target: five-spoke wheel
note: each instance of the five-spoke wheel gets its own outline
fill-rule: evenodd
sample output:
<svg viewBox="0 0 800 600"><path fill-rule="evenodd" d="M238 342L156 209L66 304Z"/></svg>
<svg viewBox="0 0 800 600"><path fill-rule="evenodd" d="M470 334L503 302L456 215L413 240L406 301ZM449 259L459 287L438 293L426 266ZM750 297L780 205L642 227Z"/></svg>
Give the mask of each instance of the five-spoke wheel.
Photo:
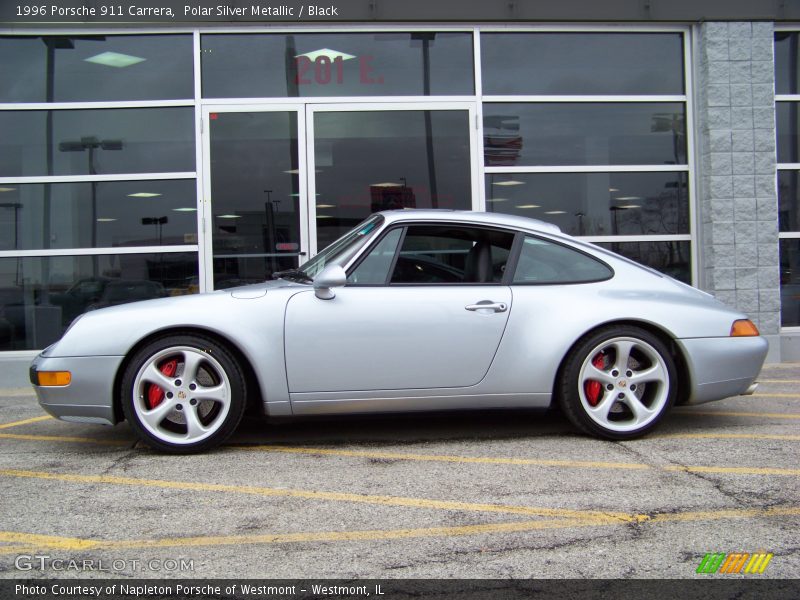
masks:
<svg viewBox="0 0 800 600"><path fill-rule="evenodd" d="M559 399L566 415L574 424L585 432L613 439L627 439L646 433L657 423L675 401L676 375L673 359L664 343L657 337L646 330L630 326L611 326L597 331L581 340L567 357L560 380Z"/></svg>
<svg viewBox="0 0 800 600"><path fill-rule="evenodd" d="M206 450L224 441L234 430L240 421L245 408L245 383L240 368L231 354L213 340L198 336L182 335L155 340L137 352L128 365L122 381L123 409L126 418L134 430L146 443L160 450L186 453Z"/></svg>

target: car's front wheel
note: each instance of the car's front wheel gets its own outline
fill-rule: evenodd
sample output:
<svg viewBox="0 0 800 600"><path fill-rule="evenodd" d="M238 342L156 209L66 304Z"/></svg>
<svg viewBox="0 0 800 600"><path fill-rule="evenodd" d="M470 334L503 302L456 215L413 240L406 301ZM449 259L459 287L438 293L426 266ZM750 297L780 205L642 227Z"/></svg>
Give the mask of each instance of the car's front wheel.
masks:
<svg viewBox="0 0 800 600"><path fill-rule="evenodd" d="M192 453L207 450L218 445L230 436L238 425L244 412L246 393L245 380L236 360L226 348L209 338L195 335L175 335L154 340L136 352L128 364L122 379L122 406L125 417L135 432L145 443L158 450L175 453Z"/></svg>
<svg viewBox="0 0 800 600"><path fill-rule="evenodd" d="M658 423L675 401L677 382L675 363L668 349L660 339L648 331L634 326L610 326L596 331L579 341L566 358L557 391L562 409L571 422L584 432L610 439L630 439L647 433Z"/></svg>

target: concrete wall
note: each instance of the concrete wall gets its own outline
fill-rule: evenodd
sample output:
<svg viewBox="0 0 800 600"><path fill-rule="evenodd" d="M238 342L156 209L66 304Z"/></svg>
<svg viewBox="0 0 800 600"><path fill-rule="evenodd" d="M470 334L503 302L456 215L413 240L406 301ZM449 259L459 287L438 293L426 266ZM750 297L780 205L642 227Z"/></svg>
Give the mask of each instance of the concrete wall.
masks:
<svg viewBox="0 0 800 600"><path fill-rule="evenodd" d="M780 301L778 239L773 41L774 29L772 22L710 22L698 25L695 64L695 120L698 145L697 170L699 181L697 200L700 286L715 295L723 302L748 314L764 335L771 337L771 360L780 360Z"/></svg>

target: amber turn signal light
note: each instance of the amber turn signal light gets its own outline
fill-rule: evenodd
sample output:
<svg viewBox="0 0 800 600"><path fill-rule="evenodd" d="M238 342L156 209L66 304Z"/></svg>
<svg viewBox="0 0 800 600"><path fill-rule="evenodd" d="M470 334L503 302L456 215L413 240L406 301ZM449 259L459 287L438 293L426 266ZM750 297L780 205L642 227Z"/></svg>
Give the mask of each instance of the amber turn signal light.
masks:
<svg viewBox="0 0 800 600"><path fill-rule="evenodd" d="M747 319L735 320L731 327L730 336L735 337L755 336L759 336L760 334L755 324L751 321Z"/></svg>
<svg viewBox="0 0 800 600"><path fill-rule="evenodd" d="M44 371L37 373L38 385L46 387L59 386L66 386L70 384L71 380L71 373L67 371L61 372L48 372Z"/></svg>

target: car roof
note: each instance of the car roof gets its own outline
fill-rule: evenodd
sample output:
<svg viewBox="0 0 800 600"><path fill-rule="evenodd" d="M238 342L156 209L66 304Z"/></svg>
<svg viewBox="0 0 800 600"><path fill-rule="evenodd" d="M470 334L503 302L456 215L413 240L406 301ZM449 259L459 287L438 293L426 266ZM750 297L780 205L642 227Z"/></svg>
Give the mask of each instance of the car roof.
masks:
<svg viewBox="0 0 800 600"><path fill-rule="evenodd" d="M380 212L388 222L395 222L428 220L440 222L454 222L504 226L520 229L550 233L561 233L561 229L557 226L537 219L505 214L475 211L440 209L403 209L384 211Z"/></svg>

